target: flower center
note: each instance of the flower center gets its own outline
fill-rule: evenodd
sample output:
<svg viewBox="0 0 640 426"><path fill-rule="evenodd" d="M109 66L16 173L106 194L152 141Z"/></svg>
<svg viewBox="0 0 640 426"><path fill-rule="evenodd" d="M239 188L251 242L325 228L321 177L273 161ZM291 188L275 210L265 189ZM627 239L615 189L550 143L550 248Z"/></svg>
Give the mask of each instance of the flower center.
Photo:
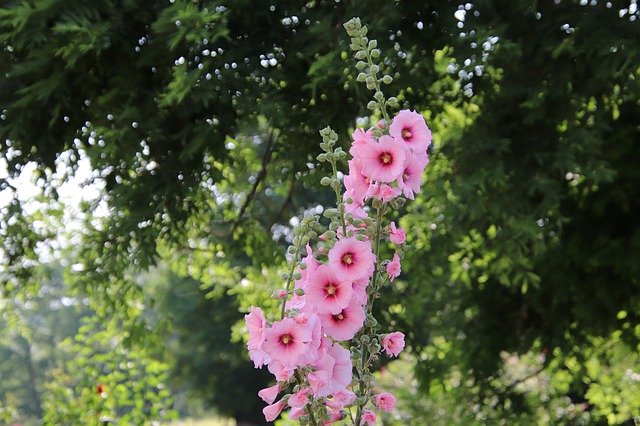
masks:
<svg viewBox="0 0 640 426"><path fill-rule="evenodd" d="M408 139L412 137L412 134L409 129L403 129L401 133L403 139Z"/></svg>
<svg viewBox="0 0 640 426"><path fill-rule="evenodd" d="M341 321L344 320L345 316L344 317L343 313L340 313L336 315L333 315L334 319Z"/></svg>
<svg viewBox="0 0 640 426"><path fill-rule="evenodd" d="M389 164L392 160L392 155L389 155L391 154L385 152L380 155L380 160L381 160L383 164Z"/></svg>
<svg viewBox="0 0 640 426"><path fill-rule="evenodd" d="M410 173L409 172L405 170L403 174L403 180L407 180L410 176Z"/></svg>
<svg viewBox="0 0 640 426"><path fill-rule="evenodd" d="M336 292L336 287L333 283L329 283L326 287L325 289L326 293L330 295L334 295Z"/></svg>
<svg viewBox="0 0 640 426"><path fill-rule="evenodd" d="M288 345L293 339L292 338L289 334L286 334L282 336L280 340L284 345Z"/></svg>
<svg viewBox="0 0 640 426"><path fill-rule="evenodd" d="M353 262L353 257L352 253L345 253L342 258L342 262L347 265L351 265Z"/></svg>

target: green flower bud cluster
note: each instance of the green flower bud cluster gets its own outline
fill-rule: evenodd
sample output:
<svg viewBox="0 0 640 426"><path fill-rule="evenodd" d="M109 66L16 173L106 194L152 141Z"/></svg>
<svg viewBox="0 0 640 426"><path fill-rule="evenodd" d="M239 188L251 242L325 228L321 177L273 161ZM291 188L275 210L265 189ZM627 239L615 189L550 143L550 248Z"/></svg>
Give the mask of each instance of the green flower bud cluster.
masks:
<svg viewBox="0 0 640 426"><path fill-rule="evenodd" d="M356 78L358 82L365 83L367 88L374 92L374 99L367 104L367 108L373 111L379 110L387 124L389 123L389 116L387 111L387 107L396 108L399 106L398 100L393 97L386 100L381 88L382 84L388 85L392 83L394 78L387 74L380 76L381 70L380 64L376 62L382 53L377 46L377 40L373 39L369 40L367 36L367 27L362 25L359 18L353 18L343 25L351 38L350 49L355 52L354 56L357 61L356 68L359 72Z"/></svg>

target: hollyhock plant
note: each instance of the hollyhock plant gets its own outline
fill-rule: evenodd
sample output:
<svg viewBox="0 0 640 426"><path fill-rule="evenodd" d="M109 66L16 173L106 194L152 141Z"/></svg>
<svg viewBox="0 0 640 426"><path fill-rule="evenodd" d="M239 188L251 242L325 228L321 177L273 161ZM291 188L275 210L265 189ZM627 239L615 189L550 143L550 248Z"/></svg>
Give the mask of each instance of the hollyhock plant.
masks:
<svg viewBox="0 0 640 426"><path fill-rule="evenodd" d="M319 215L307 213L297 222L287 258L290 263L282 274L284 282L273 286L271 301L278 304L279 317L273 319L275 308L266 311L253 306L245 316L249 354L256 367L266 366L277 382L257 393L268 405L263 410L266 421L274 421L283 410L288 410L288 417L307 425L320 426L348 420L354 425L373 425L377 421L374 410L391 412L397 401L390 393L375 393L373 370L383 352L397 357L405 345L403 333L379 334L381 327L373 316L373 305L385 286L392 286L401 272L401 259L407 251L406 232L388 219L409 199L420 193L423 172L429 161L427 150L431 142L431 133L423 117L415 111L402 110L394 118L387 110L398 106L398 99L385 97L380 86L393 80L389 75L380 76L376 44L368 40L366 28L355 18L345 24L358 60L358 80L376 93L368 106L378 116L370 129L357 129L352 133L351 160L337 143L338 135L328 127L320 131L322 139L318 161L330 163L332 174L321 178L320 184L331 188L336 196L336 206L323 208L322 223ZM338 169L348 163L348 173L343 178Z"/></svg>

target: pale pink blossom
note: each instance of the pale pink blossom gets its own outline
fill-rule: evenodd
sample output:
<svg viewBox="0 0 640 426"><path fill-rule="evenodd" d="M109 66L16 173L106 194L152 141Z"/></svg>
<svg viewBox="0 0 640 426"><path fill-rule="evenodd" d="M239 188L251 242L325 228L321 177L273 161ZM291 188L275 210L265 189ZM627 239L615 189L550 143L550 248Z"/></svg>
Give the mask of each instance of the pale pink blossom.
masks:
<svg viewBox="0 0 640 426"><path fill-rule="evenodd" d="M302 407L293 407L289 412L288 417L290 420L294 420L298 419L306 414L306 410Z"/></svg>
<svg viewBox="0 0 640 426"><path fill-rule="evenodd" d="M372 180L383 182L391 182L397 179L402 172L406 154L402 144L394 140L391 136L383 135L380 138L378 143L374 142L368 142L362 150L359 150L359 157L362 162L362 170L363 174Z"/></svg>
<svg viewBox="0 0 640 426"><path fill-rule="evenodd" d="M368 298L366 290L368 286L369 282L369 278L365 277L360 279L353 282L353 299L359 304L363 305L367 303Z"/></svg>
<svg viewBox="0 0 640 426"><path fill-rule="evenodd" d="M277 381L282 382L288 381L293 375L295 368L295 366L288 365L284 365L281 361L277 360L270 360L268 364L268 371L274 375Z"/></svg>
<svg viewBox="0 0 640 426"><path fill-rule="evenodd" d="M371 185L367 194L367 198L375 198L380 200L384 203L387 203L392 200L398 196L402 193L401 189L397 187L393 187L385 183L376 183L378 184Z"/></svg>
<svg viewBox="0 0 640 426"><path fill-rule="evenodd" d="M396 356L404 349L405 343L404 338L404 334L400 332L393 332L382 336L381 343L385 352L392 356Z"/></svg>
<svg viewBox="0 0 640 426"><path fill-rule="evenodd" d="M249 313L245 315L245 323L249 332L248 349L256 349L260 348L265 339L266 320L262 310L257 307L251 307Z"/></svg>
<svg viewBox="0 0 640 426"><path fill-rule="evenodd" d="M275 420L278 417L285 406L285 403L281 400L264 408L263 409L263 413L266 421L271 422Z"/></svg>
<svg viewBox="0 0 640 426"><path fill-rule="evenodd" d="M307 387L299 390L298 392L293 393L290 397L288 401L289 406L295 408L299 408L303 407L307 404L309 400L309 396L312 392L311 388Z"/></svg>
<svg viewBox="0 0 640 426"><path fill-rule="evenodd" d="M311 372L307 375L307 379L312 390L316 395L320 389L326 386L328 381L328 372L324 370L319 370ZM323 360L326 362L330 362L330 360Z"/></svg>
<svg viewBox="0 0 640 426"><path fill-rule="evenodd" d="M265 335L265 340L263 346L265 352L274 360L280 361L285 366L295 366L301 355L305 353L309 348L309 343L312 339L311 330L304 325L298 324L293 318L284 318L283 320L273 323L271 327L266 330Z"/></svg>
<svg viewBox="0 0 640 426"><path fill-rule="evenodd" d="M328 348L326 353L315 367L320 371L326 373L326 379L324 385L318 386L316 391L313 393L316 398L325 397L329 395L346 389L351 382L352 378L352 371L353 367L350 356L350 351L344 348L339 343L335 343ZM312 386L310 378L310 385Z"/></svg>
<svg viewBox="0 0 640 426"><path fill-rule="evenodd" d="M274 385L263 389L258 392L258 396L264 401L268 404L272 404L275 400L277 396L281 389L280 390L280 385L277 383Z"/></svg>
<svg viewBox="0 0 640 426"><path fill-rule="evenodd" d="M400 275L401 271L401 268L400 259L397 253L395 253L393 257L391 262L389 262L386 266L386 270L389 278L391 282Z"/></svg>
<svg viewBox="0 0 640 426"><path fill-rule="evenodd" d="M353 292L351 282L339 280L329 266L325 265L320 265L316 271L309 275L306 292L306 298L308 302L313 304L319 313L338 313L347 306L351 297Z"/></svg>
<svg viewBox="0 0 640 426"><path fill-rule="evenodd" d="M352 339L355 335L363 326L366 315L364 308L356 300L352 299L348 306L340 312L336 314L321 314L320 318L325 333L338 341L347 340Z"/></svg>
<svg viewBox="0 0 640 426"><path fill-rule="evenodd" d="M376 414L373 412L369 410L365 410L362 414L360 425L361 426L365 426L363 425L370 426L374 426L375 424L376 418Z"/></svg>
<svg viewBox="0 0 640 426"><path fill-rule="evenodd" d="M372 130L356 129L352 135L353 141L349 151L352 157L355 157L360 149L368 142L373 142L373 135Z"/></svg>
<svg viewBox="0 0 640 426"><path fill-rule="evenodd" d="M345 205L345 212L350 214L356 219L363 219L367 217L367 214L362 205L354 201L353 203ZM341 238L343 236L342 227L338 228L338 234ZM347 230L351 229L349 228L356 229L351 227L352 225L347 225Z"/></svg>
<svg viewBox="0 0 640 426"><path fill-rule="evenodd" d="M326 403L329 407L336 411L342 410L343 408L352 404L355 402L356 396L354 392L348 390L345 390L334 393L332 396L332 398L327 400Z"/></svg>
<svg viewBox="0 0 640 426"><path fill-rule="evenodd" d="M355 202L361 205L364 204L364 200L371 183L370 179L363 174L362 163L358 158L353 158L348 162L349 170L349 174L345 175L344 179L344 183L346 191L345 193L347 197L352 199Z"/></svg>
<svg viewBox="0 0 640 426"><path fill-rule="evenodd" d="M389 134L415 152L425 152L428 148L431 142L432 135L422 115L414 111L406 110L402 110L394 118L389 127Z"/></svg>
<svg viewBox="0 0 640 426"><path fill-rule="evenodd" d="M251 360L254 364L255 368L260 368L264 365L268 364L272 362L271 358L265 351L260 348L256 349L249 349L249 356Z"/></svg>
<svg viewBox="0 0 640 426"><path fill-rule="evenodd" d="M338 278L351 282L369 276L373 271L375 256L372 251L370 241L359 241L354 237L339 240L328 253L329 263Z"/></svg>
<svg viewBox="0 0 640 426"><path fill-rule="evenodd" d="M420 188L422 181L422 174L424 170L424 166L421 165L417 157L411 153L406 154L406 160L404 164L404 168L398 179L398 185L405 197L412 200L414 199L414 194L420 192Z"/></svg>
<svg viewBox="0 0 640 426"><path fill-rule="evenodd" d="M395 408L396 402L396 397L390 393L386 392L378 394L374 398L374 402L377 408L383 411L387 412L391 412Z"/></svg>
<svg viewBox="0 0 640 426"><path fill-rule="evenodd" d="M404 229L402 228L397 228L395 224L395 222L391 222L390 226L389 237L390 240L393 244L398 245L403 244L406 240L406 233Z"/></svg>
<svg viewBox="0 0 640 426"><path fill-rule="evenodd" d="M298 323L310 330L311 338L309 342L308 350L302 354L298 361L298 365L306 365L314 363L318 359L320 346L322 342L322 328L320 319L311 306L310 304L303 306L303 311L293 319Z"/></svg>

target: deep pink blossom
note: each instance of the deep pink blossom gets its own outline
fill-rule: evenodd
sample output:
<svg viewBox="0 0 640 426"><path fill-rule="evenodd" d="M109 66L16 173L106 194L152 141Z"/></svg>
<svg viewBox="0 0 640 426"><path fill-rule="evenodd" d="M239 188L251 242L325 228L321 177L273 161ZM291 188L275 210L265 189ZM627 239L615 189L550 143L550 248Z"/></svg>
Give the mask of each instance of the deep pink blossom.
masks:
<svg viewBox="0 0 640 426"><path fill-rule="evenodd" d="M405 343L404 338L404 334L400 332L392 332L381 337L381 343L385 352L392 356L396 356L404 349Z"/></svg>
<svg viewBox="0 0 640 426"><path fill-rule="evenodd" d="M391 262L389 262L386 266L386 270L389 278L391 282L400 275L401 271L401 268L400 259L397 253L395 253L393 258Z"/></svg>
<svg viewBox="0 0 640 426"><path fill-rule="evenodd" d="M351 282L347 281L339 280L334 273L327 265L320 265L316 271L309 275L306 293L305 295L308 302L313 304L319 313L338 313L348 305L352 295L352 287Z"/></svg>
<svg viewBox="0 0 640 426"><path fill-rule="evenodd" d="M374 426L375 424L376 418L376 414L373 412L369 410L365 410L362 414L360 425L361 426L365 426L363 425L370 426Z"/></svg>
<svg viewBox="0 0 640 426"><path fill-rule="evenodd" d="M327 400L326 404L334 410L338 411L343 409L343 408L352 404L355 402L356 397L355 393L349 390L345 390L334 393L332 396L332 398Z"/></svg>
<svg viewBox="0 0 640 426"><path fill-rule="evenodd" d="M406 233L404 229L402 228L397 228L394 222L391 222L390 226L389 237L390 240L393 244L398 245L403 244L406 240Z"/></svg>
<svg viewBox="0 0 640 426"><path fill-rule="evenodd" d="M264 401L268 404L272 404L275 400L277 396L281 389L280 390L280 385L277 383L274 385L263 389L258 392L258 396Z"/></svg>
<svg viewBox="0 0 640 426"><path fill-rule="evenodd" d="M362 170L363 174L372 180L383 182L391 182L397 179L402 172L406 154L403 145L390 136L385 135L380 137L379 142L368 142L364 148L359 151L359 157L362 162Z"/></svg>
<svg viewBox="0 0 640 426"><path fill-rule="evenodd" d="M366 315L364 308L356 300L352 299L348 306L340 312L336 314L321 314L320 317L323 328L326 334L338 341L352 339L355 335L363 326Z"/></svg>
<svg viewBox="0 0 640 426"><path fill-rule="evenodd" d="M264 408L263 409L263 413L266 421L271 422L275 420L278 417L285 406L285 403L281 400Z"/></svg>
<svg viewBox="0 0 640 426"><path fill-rule="evenodd" d="M369 276L373 271L375 256L372 251L370 241L359 241L354 237L339 240L329 252L328 255L330 267L334 270L337 277L350 282Z"/></svg>
<svg viewBox="0 0 640 426"><path fill-rule="evenodd" d="M389 134L415 152L426 152L431 142L432 137L431 132L426 123L422 115L414 111L406 110L402 110L394 118L389 127Z"/></svg>
<svg viewBox="0 0 640 426"><path fill-rule="evenodd" d="M274 360L280 361L285 366L295 366L298 360L309 348L309 343L312 339L311 330L304 325L298 324L293 318L284 318L283 320L273 323L271 327L266 330L265 334L264 351Z"/></svg>
<svg viewBox="0 0 640 426"><path fill-rule="evenodd" d="M385 392L379 394L374 397L374 402L377 408L383 411L387 412L391 412L395 408L396 402L396 397L390 393Z"/></svg>

